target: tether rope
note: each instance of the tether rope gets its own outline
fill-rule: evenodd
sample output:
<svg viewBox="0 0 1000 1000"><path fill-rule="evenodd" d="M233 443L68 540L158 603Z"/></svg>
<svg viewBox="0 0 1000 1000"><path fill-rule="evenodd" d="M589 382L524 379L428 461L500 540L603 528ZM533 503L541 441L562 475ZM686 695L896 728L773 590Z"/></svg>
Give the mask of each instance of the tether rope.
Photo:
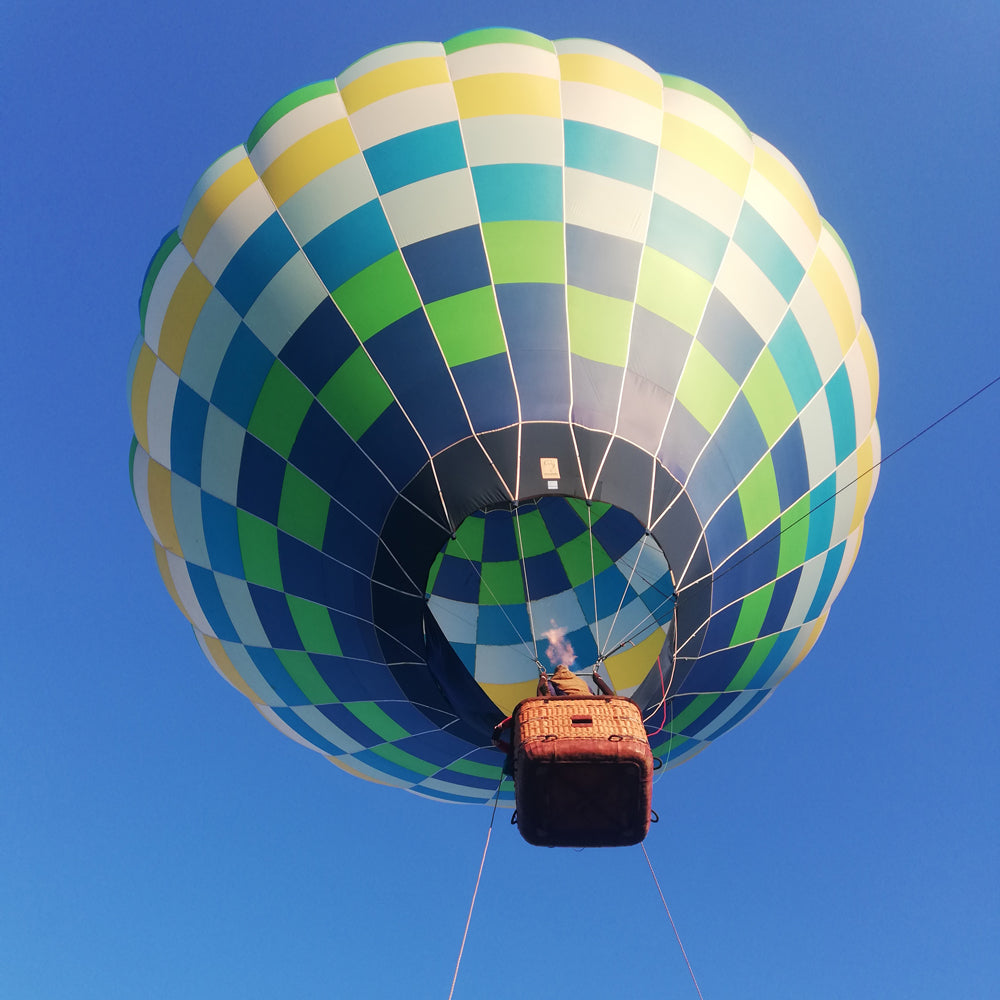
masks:
<svg viewBox="0 0 1000 1000"><path fill-rule="evenodd" d="M504 780L502 776L495 795L493 808L486 840L469 909L456 964L450 990L448 996L448 1000L452 1000L474 908L493 828L501 788Z"/></svg>
<svg viewBox="0 0 1000 1000"><path fill-rule="evenodd" d="M676 939L690 975L700 1000L704 1000L703 996L673 919L647 852L644 843L640 843L650 871Z"/></svg>

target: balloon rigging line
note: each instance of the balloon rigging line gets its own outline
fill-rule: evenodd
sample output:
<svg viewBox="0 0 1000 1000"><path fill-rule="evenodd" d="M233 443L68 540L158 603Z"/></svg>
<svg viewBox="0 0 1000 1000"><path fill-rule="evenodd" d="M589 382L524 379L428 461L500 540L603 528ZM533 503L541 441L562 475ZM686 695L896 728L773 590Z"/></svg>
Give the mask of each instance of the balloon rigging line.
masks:
<svg viewBox="0 0 1000 1000"><path fill-rule="evenodd" d="M618 619L633 579L636 575L645 583L649 589L653 589L657 593L663 594L655 585L644 576L638 573L638 567L645 549L649 533L645 532L642 538L640 550L632 566L621 598L611 623L607 640L609 646ZM603 649L599 655L602 660L609 654ZM596 580L595 583L595 619L597 614L596 601Z"/></svg>
<svg viewBox="0 0 1000 1000"><path fill-rule="evenodd" d="M664 896L644 843L639 842L641 847L658 893L666 913L690 975L700 1000L704 999L676 926Z"/></svg>
<svg viewBox="0 0 1000 1000"><path fill-rule="evenodd" d="M529 586L526 568L526 560L520 523L519 504L515 504L514 511L514 519L517 529L518 544L522 576L524 583L526 601L533 648L534 660L541 673L543 671L538 656L538 648L534 625Z"/></svg>
<svg viewBox="0 0 1000 1000"><path fill-rule="evenodd" d="M998 375L901 444L883 456L867 470L851 480L815 506L810 509L731 565L715 575L713 580L717 581L779 538L785 533L835 498L841 493L852 486L884 464L893 457L990 388L1000 382L1000 375Z"/></svg>
<svg viewBox="0 0 1000 1000"><path fill-rule="evenodd" d="M494 799L494 803L484 848L471 901L452 981L447 1000L452 1000L471 920L474 907L478 893L482 874L490 841L499 799L500 790L505 776L502 775Z"/></svg>
<svg viewBox="0 0 1000 1000"><path fill-rule="evenodd" d="M594 605L594 633L595 645L598 651L598 662L603 659L599 631L598 601L597 597L596 576L592 511L592 502L587 500L588 530L590 547L591 577Z"/></svg>

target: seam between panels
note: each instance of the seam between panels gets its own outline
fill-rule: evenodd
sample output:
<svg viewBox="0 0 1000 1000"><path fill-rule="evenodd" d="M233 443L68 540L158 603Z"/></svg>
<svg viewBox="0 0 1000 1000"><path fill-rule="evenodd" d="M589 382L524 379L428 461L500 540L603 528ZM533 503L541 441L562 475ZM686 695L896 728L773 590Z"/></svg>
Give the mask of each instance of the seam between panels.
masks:
<svg viewBox="0 0 1000 1000"><path fill-rule="evenodd" d="M520 394L514 369L503 317L500 308L489 255L487 250L480 209L465 139L463 121L458 107L448 54L445 52L445 64L456 107L456 118L472 194L484 256L490 280L491 293L496 309L515 398L517 416L516 420L518 443L514 491L500 472L489 453L480 440L477 432L470 422L473 436L514 503L517 499L520 470L520 443L522 419L522 412Z"/></svg>
<svg viewBox="0 0 1000 1000"><path fill-rule="evenodd" d="M560 139L562 150L561 163L563 247L564 278L563 282L565 327L566 331L566 369L568 378L569 398L566 420L569 429L577 464L577 469L585 498L588 502L592 500L592 492L588 490L583 471L578 442L574 430L573 414L574 394L570 314L569 309L569 286L567 232L567 173L565 131L566 119L564 109L562 68L559 47L559 40L553 40L553 46L558 71Z"/></svg>
<svg viewBox="0 0 1000 1000"><path fill-rule="evenodd" d="M618 430L628 374L628 365L631 351L638 293L641 277L643 260L648 243L655 199L655 185L662 145L663 110L663 87L661 78L660 93L659 122L661 133L660 139L657 143L653 174L650 180L648 210L644 237L641 244L632 299L625 361L623 365L614 425L611 436L603 457L598 467L594 482L595 488L615 440L618 436ZM651 526L653 497L656 477L656 454L650 456L650 481L646 517L644 523L647 533Z"/></svg>

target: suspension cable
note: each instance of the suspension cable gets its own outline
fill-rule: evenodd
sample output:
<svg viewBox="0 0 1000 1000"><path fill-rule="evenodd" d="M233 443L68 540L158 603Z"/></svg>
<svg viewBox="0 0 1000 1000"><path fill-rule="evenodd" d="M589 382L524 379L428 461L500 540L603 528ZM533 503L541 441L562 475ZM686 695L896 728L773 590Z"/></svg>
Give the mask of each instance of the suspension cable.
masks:
<svg viewBox="0 0 1000 1000"><path fill-rule="evenodd" d="M489 846L501 789L505 776L501 776L495 797L485 844L469 909L456 964L450 990L448 996L448 1000L452 1000L469 929L487 853Z"/></svg>
<svg viewBox="0 0 1000 1000"><path fill-rule="evenodd" d="M640 843L650 871L667 915L672 929L700 1000L704 999L696 978L664 896L644 843Z"/></svg>

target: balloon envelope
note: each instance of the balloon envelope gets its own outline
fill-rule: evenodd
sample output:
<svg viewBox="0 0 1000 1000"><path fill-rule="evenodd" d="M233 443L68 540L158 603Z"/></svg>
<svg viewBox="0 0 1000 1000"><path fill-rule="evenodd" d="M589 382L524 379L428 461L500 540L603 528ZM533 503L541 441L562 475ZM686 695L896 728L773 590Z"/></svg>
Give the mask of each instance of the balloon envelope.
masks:
<svg viewBox="0 0 1000 1000"><path fill-rule="evenodd" d="M354 774L444 800L483 801L495 795L504 761L488 741L492 725L534 690L539 665L604 663L605 676L641 705L654 752L672 765L687 759L755 710L811 648L854 561L875 481L877 362L849 256L792 165L713 93L600 42L489 28L440 43L391 45L275 104L241 144L209 167L149 267L140 302L142 329L130 365L133 489L166 584L214 666L278 728Z"/></svg>

